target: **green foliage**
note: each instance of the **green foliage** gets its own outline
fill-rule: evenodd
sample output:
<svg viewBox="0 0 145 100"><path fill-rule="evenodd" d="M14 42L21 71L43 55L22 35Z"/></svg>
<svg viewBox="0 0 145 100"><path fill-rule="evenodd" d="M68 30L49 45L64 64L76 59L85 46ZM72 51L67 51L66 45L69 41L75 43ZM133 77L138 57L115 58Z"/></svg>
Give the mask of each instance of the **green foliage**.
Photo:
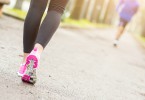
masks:
<svg viewBox="0 0 145 100"><path fill-rule="evenodd" d="M8 14L9 14L16 17L20 19L25 19L27 13L28 12L24 11L18 9L10 8L5 8L4 11L5 12Z"/></svg>
<svg viewBox="0 0 145 100"><path fill-rule="evenodd" d="M145 37L144 37L140 35L141 36L139 36L141 41L145 43Z"/></svg>
<svg viewBox="0 0 145 100"><path fill-rule="evenodd" d="M93 23L85 19L77 20L72 19L68 18L67 18L63 20L63 24L68 25L72 25L78 27L83 27L81 28L88 27L94 27L103 28L110 27L110 25L102 24L97 23Z"/></svg>
<svg viewBox="0 0 145 100"><path fill-rule="evenodd" d="M110 25L102 24L91 23L91 22L85 19L77 20L72 19L64 17L64 19L63 19L61 24L67 26L67 25L71 26L69 25L81 28L92 27L103 28L110 27ZM4 12L8 14L16 17L20 19L23 19L24 20L26 16L27 12L25 11L23 11L18 9L10 8L6 8L5 7ZM43 20L46 15L45 13L43 17Z"/></svg>
<svg viewBox="0 0 145 100"><path fill-rule="evenodd" d="M136 36L136 37L140 42L145 43L145 37L144 37L139 34L134 35Z"/></svg>

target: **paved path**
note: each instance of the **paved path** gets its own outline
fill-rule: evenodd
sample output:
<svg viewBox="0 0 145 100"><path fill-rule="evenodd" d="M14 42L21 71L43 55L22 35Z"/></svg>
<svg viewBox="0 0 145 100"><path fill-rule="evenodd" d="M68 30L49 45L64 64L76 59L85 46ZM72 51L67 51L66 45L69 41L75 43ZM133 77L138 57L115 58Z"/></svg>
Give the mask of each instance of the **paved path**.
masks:
<svg viewBox="0 0 145 100"><path fill-rule="evenodd" d="M0 100L145 100L145 51L141 47L129 34L125 34L121 41L120 45L117 49L112 46L113 33L116 31L113 29L92 29L84 30L80 29L76 30L59 28L50 43L46 48L41 58L41 63L38 72L38 80L35 86L29 85L22 82L16 73L19 67L19 65L22 59L17 55L22 54L22 36L23 22L5 16L0 19L0 67Z"/></svg>

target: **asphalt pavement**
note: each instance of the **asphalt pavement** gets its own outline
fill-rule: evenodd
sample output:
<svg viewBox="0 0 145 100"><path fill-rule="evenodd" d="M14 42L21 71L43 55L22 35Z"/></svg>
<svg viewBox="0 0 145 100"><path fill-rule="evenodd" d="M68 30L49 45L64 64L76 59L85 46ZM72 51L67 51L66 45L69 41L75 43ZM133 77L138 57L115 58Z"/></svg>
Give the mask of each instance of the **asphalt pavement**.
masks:
<svg viewBox="0 0 145 100"><path fill-rule="evenodd" d="M19 55L23 54L23 44L22 40L23 32L23 22L6 16L3 16L0 20L0 84L0 100L145 100L145 51L137 41L133 38L129 32L125 33L121 40L118 48L114 48L112 44L114 36L116 29L114 28L96 29L98 28L83 29L59 28L48 45L45 49L41 57L40 64L37 74L38 79L37 83L33 86L22 82L20 77L17 77L16 71L17 72L21 63L22 59Z"/></svg>

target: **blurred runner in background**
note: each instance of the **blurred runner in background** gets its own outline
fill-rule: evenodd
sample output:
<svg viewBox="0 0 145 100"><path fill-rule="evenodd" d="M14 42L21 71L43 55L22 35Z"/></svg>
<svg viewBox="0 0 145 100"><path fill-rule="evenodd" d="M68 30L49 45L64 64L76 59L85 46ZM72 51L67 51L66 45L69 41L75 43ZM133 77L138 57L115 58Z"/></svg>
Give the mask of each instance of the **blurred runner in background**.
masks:
<svg viewBox="0 0 145 100"><path fill-rule="evenodd" d="M119 15L120 19L119 25L116 36L114 43L115 48L118 44L118 42L120 38L124 32L124 30L126 26L130 21L137 11L139 7L139 4L137 0L119 0L119 3L117 7L117 11Z"/></svg>

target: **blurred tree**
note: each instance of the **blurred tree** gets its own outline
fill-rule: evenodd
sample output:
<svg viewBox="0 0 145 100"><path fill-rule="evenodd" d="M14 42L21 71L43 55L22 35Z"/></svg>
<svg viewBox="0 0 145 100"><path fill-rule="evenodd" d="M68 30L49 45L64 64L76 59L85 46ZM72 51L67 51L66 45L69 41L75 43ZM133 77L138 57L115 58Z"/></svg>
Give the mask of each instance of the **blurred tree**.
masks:
<svg viewBox="0 0 145 100"><path fill-rule="evenodd" d="M66 9L71 13L73 9L75 4L75 0L69 0L68 5L67 3Z"/></svg>
<svg viewBox="0 0 145 100"><path fill-rule="evenodd" d="M16 0L16 4L15 4L14 8L18 9L22 9L22 5L24 1L25 0Z"/></svg>
<svg viewBox="0 0 145 100"><path fill-rule="evenodd" d="M141 34L144 38L145 36L145 6L142 12L142 20L141 18L142 21L141 22L142 30Z"/></svg>
<svg viewBox="0 0 145 100"><path fill-rule="evenodd" d="M93 11L91 17L92 15L91 21L94 22L99 22L100 18L99 18L102 11L102 7L103 7L104 0L96 0L94 4Z"/></svg>
<svg viewBox="0 0 145 100"><path fill-rule="evenodd" d="M88 6L86 12L87 10L86 15L86 17L85 18L90 21L93 19L91 19L92 17L92 12L93 14L95 9L94 8L96 5L96 1L99 1L97 0L89 0L89 3L86 5Z"/></svg>
<svg viewBox="0 0 145 100"><path fill-rule="evenodd" d="M92 0L87 0L85 3L84 11L83 18L87 19L88 14L89 12L91 1Z"/></svg>
<svg viewBox="0 0 145 100"><path fill-rule="evenodd" d="M84 4L85 0L75 0L74 7L70 16L70 18L74 19L78 19L77 20L81 18L82 11Z"/></svg>
<svg viewBox="0 0 145 100"><path fill-rule="evenodd" d="M110 0L108 3L107 7L104 18L103 22L108 24L112 24L111 23L114 18L114 16L113 16L115 13L115 5L114 0Z"/></svg>
<svg viewBox="0 0 145 100"><path fill-rule="evenodd" d="M97 12L98 8L97 10L98 5L98 1L100 0L95 0L94 6L93 9L92 13L93 12L91 15L91 22L96 22L97 16L98 10Z"/></svg>
<svg viewBox="0 0 145 100"><path fill-rule="evenodd" d="M109 23L109 25L112 21L114 17L115 18L117 17L113 15L115 15L115 5L114 0L72 0L69 5L69 11L71 8L70 14L70 18L78 20L81 19L86 19L92 22L105 23Z"/></svg>

